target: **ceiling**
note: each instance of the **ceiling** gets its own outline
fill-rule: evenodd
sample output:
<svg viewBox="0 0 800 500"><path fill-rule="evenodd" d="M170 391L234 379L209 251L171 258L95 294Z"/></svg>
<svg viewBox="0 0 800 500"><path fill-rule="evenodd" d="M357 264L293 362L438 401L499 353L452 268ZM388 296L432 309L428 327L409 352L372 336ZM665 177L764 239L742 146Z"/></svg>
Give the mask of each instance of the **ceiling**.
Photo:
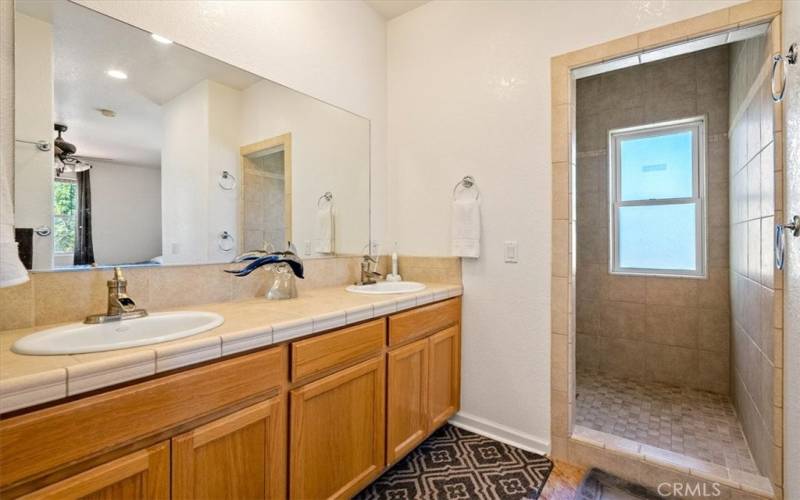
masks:
<svg viewBox="0 0 800 500"><path fill-rule="evenodd" d="M18 2L17 10L53 24L54 62L54 120L70 127L63 137L78 147L77 156L142 166L159 167L162 138L161 106L205 79L210 79L241 91L261 79L257 76L175 44L166 45L156 42L148 33L69 2ZM124 71L129 77L125 80L113 79L104 73L111 68ZM98 109L112 109L117 115L111 119L102 115Z"/></svg>
<svg viewBox="0 0 800 500"><path fill-rule="evenodd" d="M431 0L364 0L368 4L386 20L390 20L418 7L430 1Z"/></svg>

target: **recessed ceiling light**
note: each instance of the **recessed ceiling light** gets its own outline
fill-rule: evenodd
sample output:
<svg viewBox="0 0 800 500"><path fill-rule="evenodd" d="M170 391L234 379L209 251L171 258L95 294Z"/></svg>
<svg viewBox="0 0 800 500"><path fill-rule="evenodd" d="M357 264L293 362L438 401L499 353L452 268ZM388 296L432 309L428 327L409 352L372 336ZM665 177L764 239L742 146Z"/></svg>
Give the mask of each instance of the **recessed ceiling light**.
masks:
<svg viewBox="0 0 800 500"><path fill-rule="evenodd" d="M118 70L114 69L106 70L106 74L111 77L117 79L121 79L123 80L128 78L128 76L125 72Z"/></svg>
<svg viewBox="0 0 800 500"><path fill-rule="evenodd" d="M165 44L173 44L172 40L169 39L160 35L153 33L151 35L152 39L160 43Z"/></svg>

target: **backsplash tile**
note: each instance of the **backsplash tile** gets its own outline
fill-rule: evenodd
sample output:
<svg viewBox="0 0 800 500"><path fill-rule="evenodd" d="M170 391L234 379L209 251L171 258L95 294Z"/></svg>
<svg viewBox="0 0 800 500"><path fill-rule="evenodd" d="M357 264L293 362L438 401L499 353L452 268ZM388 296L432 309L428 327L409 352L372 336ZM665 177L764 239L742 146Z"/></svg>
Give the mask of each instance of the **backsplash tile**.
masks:
<svg viewBox="0 0 800 500"><path fill-rule="evenodd" d="M30 280L29 282L10 288L0 288L0 330L6 330L30 327L34 325L34 301L33 286Z"/></svg>
<svg viewBox="0 0 800 500"><path fill-rule="evenodd" d="M106 312L107 305L107 280L112 279L113 269L92 269L55 272L32 272L30 282L18 286L0 289L0 331L82 320L88 315ZM247 277L239 278L222 271L240 268L241 264L209 264L207 265L125 268L123 272L128 282L128 293L139 307L154 311L212 303L227 302L264 296L270 284L270 273L264 270L257 270ZM359 279L361 256L343 256L305 260L305 279L297 279L297 287L300 294L315 288L350 285ZM461 265L459 257L404 257L400 256L399 266L403 279L461 285ZM391 258L381 255L379 269L383 275L390 269Z"/></svg>
<svg viewBox="0 0 800 500"><path fill-rule="evenodd" d="M150 270L150 286L152 309L163 309L200 304L229 301L232 299L233 279L232 275L224 272L225 266L219 265L211 265L207 266L190 266L170 268L154 268Z"/></svg>
<svg viewBox="0 0 800 500"><path fill-rule="evenodd" d="M105 312L107 308L107 288L106 281L111 278L111 272L93 271L79 271L44 273L35 273L31 275L34 291L34 324L38 325L69 321L83 320L89 314Z"/></svg>

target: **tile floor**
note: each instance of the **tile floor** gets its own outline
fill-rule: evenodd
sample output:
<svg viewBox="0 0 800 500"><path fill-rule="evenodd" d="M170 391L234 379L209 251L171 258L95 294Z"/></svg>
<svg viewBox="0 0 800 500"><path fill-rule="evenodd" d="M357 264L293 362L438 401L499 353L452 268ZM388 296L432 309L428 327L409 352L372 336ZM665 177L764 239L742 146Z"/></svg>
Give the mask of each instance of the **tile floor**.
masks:
<svg viewBox="0 0 800 500"><path fill-rule="evenodd" d="M642 382L620 379L592 373L579 372L577 378L577 399L575 423L586 427L738 470L759 474L756 467L729 397L713 393L650 382Z"/></svg>
<svg viewBox="0 0 800 500"><path fill-rule="evenodd" d="M585 467L559 460L555 460L553 469L538 500L574 500L577 490L581 483L583 477L587 471Z"/></svg>

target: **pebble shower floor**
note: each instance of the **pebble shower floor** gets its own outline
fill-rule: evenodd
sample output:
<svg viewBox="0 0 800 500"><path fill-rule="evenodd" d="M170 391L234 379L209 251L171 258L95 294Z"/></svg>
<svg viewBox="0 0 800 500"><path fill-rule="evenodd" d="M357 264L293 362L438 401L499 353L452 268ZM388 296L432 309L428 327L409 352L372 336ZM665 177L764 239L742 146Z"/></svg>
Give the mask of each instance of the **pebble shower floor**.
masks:
<svg viewBox="0 0 800 500"><path fill-rule="evenodd" d="M729 396L657 383L619 379L600 374L579 372L577 378L577 411L575 417L576 424L730 468L759 475Z"/></svg>

